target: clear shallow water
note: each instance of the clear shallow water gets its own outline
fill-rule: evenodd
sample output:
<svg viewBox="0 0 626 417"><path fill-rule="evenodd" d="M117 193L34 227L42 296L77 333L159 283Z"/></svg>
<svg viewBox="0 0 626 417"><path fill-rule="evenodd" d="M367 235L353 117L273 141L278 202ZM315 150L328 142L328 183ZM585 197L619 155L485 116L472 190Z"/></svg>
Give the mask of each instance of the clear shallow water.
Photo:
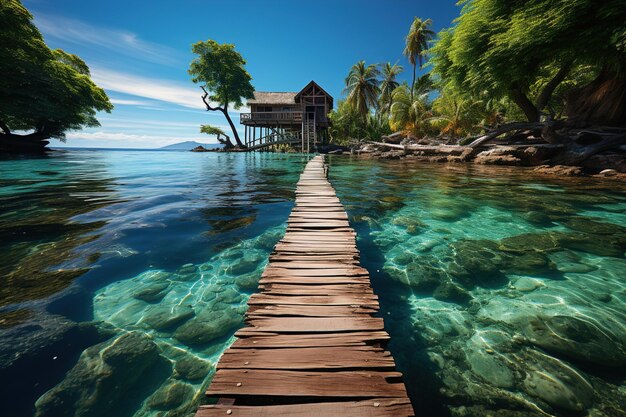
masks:
<svg viewBox="0 0 626 417"><path fill-rule="evenodd" d="M293 203L293 190L306 158L294 155L231 155L133 151L67 151L43 159L0 160L0 369L2 413L13 416L180 416L193 414L221 353L230 344L273 245L280 238ZM626 188L615 183L560 181L533 178L517 170L482 170L478 167L419 165L406 161L367 162L335 157L329 174L357 230L363 263L370 271L392 341L390 345L419 414L433 416L510 416L557 415L620 416L625 402L626 272Z"/></svg>
<svg viewBox="0 0 626 417"><path fill-rule="evenodd" d="M329 174L357 232L363 265L369 269L391 339L390 347L403 374L418 415L491 416L624 416L626 393L626 187L614 182L544 179L523 171L466 166L422 165L409 161L366 161L334 156Z"/></svg>
<svg viewBox="0 0 626 417"><path fill-rule="evenodd" d="M271 250L284 231L284 225L293 204L293 189L306 160L303 156L262 154L240 155L134 151L65 151L41 159L0 160L0 274L3 280L0 290L0 367L2 415L20 416L111 415L122 416L190 415L194 412L211 377L219 355L232 343L235 330L241 326L248 296L254 291Z"/></svg>

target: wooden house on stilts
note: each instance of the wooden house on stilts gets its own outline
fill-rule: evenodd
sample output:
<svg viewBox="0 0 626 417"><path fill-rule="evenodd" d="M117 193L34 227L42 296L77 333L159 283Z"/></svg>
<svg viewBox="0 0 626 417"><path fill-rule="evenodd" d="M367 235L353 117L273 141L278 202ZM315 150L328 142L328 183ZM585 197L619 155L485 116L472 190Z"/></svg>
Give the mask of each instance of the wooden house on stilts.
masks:
<svg viewBox="0 0 626 417"><path fill-rule="evenodd" d="M322 144L327 143L329 122L327 114L333 109L333 98L316 83L312 81L299 92L265 92L255 91L253 99L249 99L247 103L250 108L250 113L241 113L240 121L244 126L244 138L246 146L251 150L266 148L274 145L288 143L298 148L303 152L314 152L317 146Z"/></svg>

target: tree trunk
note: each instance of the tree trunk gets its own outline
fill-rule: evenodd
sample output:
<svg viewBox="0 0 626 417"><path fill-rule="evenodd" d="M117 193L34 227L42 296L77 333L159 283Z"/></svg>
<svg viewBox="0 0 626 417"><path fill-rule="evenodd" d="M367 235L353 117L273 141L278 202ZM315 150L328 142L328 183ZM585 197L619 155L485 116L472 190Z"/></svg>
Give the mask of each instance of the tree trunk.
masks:
<svg viewBox="0 0 626 417"><path fill-rule="evenodd" d="M411 98L411 102L413 102L414 93L414 89L416 78L416 66L414 63L413 68L413 76L412 80L410 96Z"/></svg>
<svg viewBox="0 0 626 417"><path fill-rule="evenodd" d="M229 115L226 107L225 106L222 110L222 111L228 122L230 126L234 136L234 138L236 142L238 147L243 148L245 148L245 146L241 141L239 137L238 133L233 122Z"/></svg>
<svg viewBox="0 0 626 417"><path fill-rule="evenodd" d="M536 108L540 111L544 109L548 104L548 103L551 98L553 93L558 86L565 78L570 71L573 63L573 61L569 61L565 63L543 89L537 99Z"/></svg>
<svg viewBox="0 0 626 417"><path fill-rule="evenodd" d="M590 124L612 126L626 126L626 77L622 71L621 75L617 70L608 67L604 67L600 72L596 79L587 85L575 90L568 94L567 98L566 113L570 121L580 126L588 125Z"/></svg>
<svg viewBox="0 0 626 417"><path fill-rule="evenodd" d="M519 87L514 87L508 92L511 98L522 111L523 111L529 122L539 122L540 118L540 113L538 109L522 91Z"/></svg>

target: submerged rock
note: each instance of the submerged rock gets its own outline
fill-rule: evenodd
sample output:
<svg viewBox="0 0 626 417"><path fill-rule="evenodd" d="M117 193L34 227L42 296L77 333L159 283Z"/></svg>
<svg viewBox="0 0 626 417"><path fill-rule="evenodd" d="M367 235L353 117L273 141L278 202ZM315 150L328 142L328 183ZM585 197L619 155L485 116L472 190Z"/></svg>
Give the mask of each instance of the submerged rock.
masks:
<svg viewBox="0 0 626 417"><path fill-rule="evenodd" d="M445 281L436 288L433 294L433 297L438 300L462 304L469 302L472 298L470 294L462 288L455 284L450 281Z"/></svg>
<svg viewBox="0 0 626 417"><path fill-rule="evenodd" d="M169 282L156 282L144 287L132 294L134 298L148 302L156 302L161 300L168 292L169 286L170 286Z"/></svg>
<svg viewBox="0 0 626 417"><path fill-rule="evenodd" d="M407 231L407 233L412 234L417 234L427 226L424 223L412 217L408 216L400 216L396 217L392 220L392 224L404 227Z"/></svg>
<svg viewBox="0 0 626 417"><path fill-rule="evenodd" d="M76 364L67 374L64 380L55 387L40 397L35 404L35 416L108 416L117 414L115 407L127 395L129 390L143 383L141 379L145 372L156 365L159 359L159 353L156 344L145 334L138 332L130 332L112 340L92 346L84 351Z"/></svg>
<svg viewBox="0 0 626 417"><path fill-rule="evenodd" d="M438 287L446 277L444 271L429 264L425 258L420 261L416 261L409 264L406 269L406 283L418 291L431 291Z"/></svg>
<svg viewBox="0 0 626 417"><path fill-rule="evenodd" d="M151 326L154 330L162 331L177 327L189 319L195 316L194 310L189 306L176 306L172 307L168 306L161 306L159 305L148 310L144 319L145 322Z"/></svg>
<svg viewBox="0 0 626 417"><path fill-rule="evenodd" d="M229 308L222 310L209 312L190 320L177 329L173 336L178 340L190 346L205 344L213 340L224 336L232 332L241 326L243 322L243 316L235 308Z"/></svg>
<svg viewBox="0 0 626 417"><path fill-rule="evenodd" d="M523 363L528 368L522 385L525 392L533 396L541 399L553 407L576 412L582 412L593 404L595 397L595 391L589 382L578 372L561 361L551 357L532 350L527 350L524 355Z"/></svg>
<svg viewBox="0 0 626 417"><path fill-rule="evenodd" d="M186 383L179 381L171 381L159 389L151 396L147 402L148 408L159 410L171 410L187 403L192 399L195 393L195 388Z"/></svg>
<svg viewBox="0 0 626 417"><path fill-rule="evenodd" d="M562 354L576 360L592 363L603 366L626 366L626 349L624 345L610 336L610 333L591 322L576 317L557 315L552 317L540 316L528 321L523 330L524 333L530 342L548 351Z"/></svg>
<svg viewBox="0 0 626 417"><path fill-rule="evenodd" d="M184 357L176 361L175 368L175 375L179 376L184 379L191 381L195 381L203 379L207 377L212 367L211 362L202 360L192 355L185 355Z"/></svg>

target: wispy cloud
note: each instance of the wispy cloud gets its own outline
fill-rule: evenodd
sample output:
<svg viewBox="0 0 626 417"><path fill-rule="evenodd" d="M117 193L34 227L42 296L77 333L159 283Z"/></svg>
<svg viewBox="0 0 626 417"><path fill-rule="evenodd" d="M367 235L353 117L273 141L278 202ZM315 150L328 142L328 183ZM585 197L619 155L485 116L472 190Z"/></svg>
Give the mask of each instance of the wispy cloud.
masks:
<svg viewBox="0 0 626 417"><path fill-rule="evenodd" d="M116 105L120 105L141 106L149 106L151 103L147 101L135 100L119 99L115 98L111 98L110 100L112 104Z"/></svg>
<svg viewBox="0 0 626 417"><path fill-rule="evenodd" d="M37 14L35 21L37 26L46 38L50 38L72 44L89 46L107 50L133 58L150 62L171 66L179 66L184 57L181 57L179 52L166 46L140 39L137 35L131 32L124 30L93 26L81 21L58 16L48 16Z"/></svg>
<svg viewBox="0 0 626 417"><path fill-rule="evenodd" d="M109 69L97 67L91 67L92 78L98 85L106 90L130 95L174 104L192 109L196 109L200 112L204 112L205 108L201 99L202 91L190 82L187 84L163 79L151 78L115 71ZM243 107L238 110L229 110L234 114L248 111L248 108ZM215 107L218 103L210 103ZM150 103L143 103L144 107Z"/></svg>
<svg viewBox="0 0 626 417"><path fill-rule="evenodd" d="M184 107L198 109L199 111L203 110L204 106L201 100L201 89L194 89L192 85L186 85L168 80L144 77L97 67L92 67L91 71L93 79L97 85L107 90L160 101L176 104Z"/></svg>

